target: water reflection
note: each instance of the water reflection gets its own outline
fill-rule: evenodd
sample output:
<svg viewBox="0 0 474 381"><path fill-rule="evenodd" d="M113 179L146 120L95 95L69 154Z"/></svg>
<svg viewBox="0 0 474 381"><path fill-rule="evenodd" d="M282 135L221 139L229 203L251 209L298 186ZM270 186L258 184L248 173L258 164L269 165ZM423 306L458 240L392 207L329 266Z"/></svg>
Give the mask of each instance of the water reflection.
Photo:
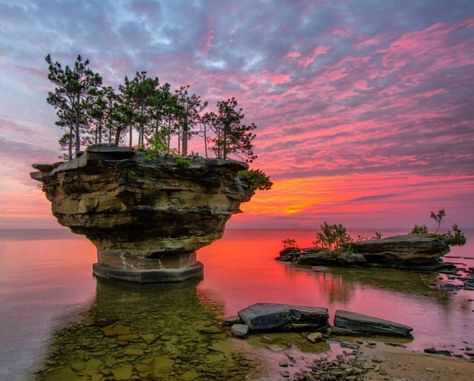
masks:
<svg viewBox="0 0 474 381"><path fill-rule="evenodd" d="M37 375L40 380L123 379L164 380L192 380L196 379L241 380L250 372L251 365L242 352L233 347L232 340L216 326L223 313L222 304L209 297L205 291L198 289L196 281L177 284L139 285L97 280L97 296L89 308L56 332L48 349L47 361Z"/></svg>

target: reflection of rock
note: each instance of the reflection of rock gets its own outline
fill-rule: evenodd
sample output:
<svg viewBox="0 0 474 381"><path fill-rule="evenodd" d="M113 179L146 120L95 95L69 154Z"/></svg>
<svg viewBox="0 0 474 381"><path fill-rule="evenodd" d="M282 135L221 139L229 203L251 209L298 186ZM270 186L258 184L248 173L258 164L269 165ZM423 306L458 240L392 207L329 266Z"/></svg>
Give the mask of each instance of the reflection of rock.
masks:
<svg viewBox="0 0 474 381"><path fill-rule="evenodd" d="M320 330L328 327L328 310L325 308L293 306L282 304L258 303L241 310L238 314L242 321L253 331L280 331L303 330Z"/></svg>
<svg viewBox="0 0 474 381"><path fill-rule="evenodd" d="M412 329L411 327L401 324L365 315L347 311L338 310L335 314L334 329L334 333L345 335L380 335L403 336L409 336Z"/></svg>
<svg viewBox="0 0 474 381"><path fill-rule="evenodd" d="M96 245L98 252L98 262L94 267L94 273L104 278L117 278L136 282L177 281L202 274L202 265L194 258L196 250L222 237L225 224L232 214L238 213L241 202L248 201L252 194L247 184L237 176L237 171L248 168L245 163L228 160L194 158L186 158L185 165L172 156L166 155L152 162L144 160L143 155L127 147L92 146L80 157L70 162L51 165L33 165L40 171L30 174L33 178L43 183L43 190L52 204L52 210L59 223L70 228L75 233L84 234Z"/></svg>
<svg viewBox="0 0 474 381"><path fill-rule="evenodd" d="M402 268L435 269L441 267L440 257L449 252L449 245L442 237L435 235L415 235L409 234L404 235L372 240L360 241L352 243L350 251L331 252L325 249L313 248L303 249L298 255L292 253L291 260L296 261L297 264L315 266L319 265L334 266L377 266ZM290 254L285 254L286 259Z"/></svg>
<svg viewBox="0 0 474 381"><path fill-rule="evenodd" d="M206 327L214 327L222 319L223 311L222 306L197 287L196 282L188 281L181 284L156 284L148 285L128 284L98 280L96 299L86 311L81 310L79 317L67 326L62 326L55 334L48 349L48 356L43 366L34 379L43 380L74 380L78 379L91 380L111 379L162 380L226 380L239 381L251 376L253 367L242 351L233 345L234 340L223 333L207 334L200 331ZM110 316L116 321L106 326L95 323L110 320Z"/></svg>

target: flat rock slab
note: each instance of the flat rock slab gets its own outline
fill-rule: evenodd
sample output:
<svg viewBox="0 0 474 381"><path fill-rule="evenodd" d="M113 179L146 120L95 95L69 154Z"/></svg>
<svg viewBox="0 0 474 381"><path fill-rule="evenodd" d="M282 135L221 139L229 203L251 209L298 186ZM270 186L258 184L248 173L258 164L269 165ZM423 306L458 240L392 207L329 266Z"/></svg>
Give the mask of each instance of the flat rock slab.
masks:
<svg viewBox="0 0 474 381"><path fill-rule="evenodd" d="M328 311L326 308L298 306L282 304L262 303L258 303L241 310L238 314L241 320L253 331L280 331L303 330L317 330L326 328L328 325Z"/></svg>
<svg viewBox="0 0 474 381"><path fill-rule="evenodd" d="M339 330L348 334L375 335L404 336L409 336L413 328L409 326L386 320L353 312L338 310L335 315L334 327L336 328L336 332Z"/></svg>

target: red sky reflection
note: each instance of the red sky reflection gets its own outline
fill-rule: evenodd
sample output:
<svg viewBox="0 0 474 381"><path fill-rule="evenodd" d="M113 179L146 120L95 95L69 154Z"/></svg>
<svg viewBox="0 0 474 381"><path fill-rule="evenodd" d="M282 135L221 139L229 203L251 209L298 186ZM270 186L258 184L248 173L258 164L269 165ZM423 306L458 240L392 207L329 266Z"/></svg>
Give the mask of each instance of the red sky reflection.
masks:
<svg viewBox="0 0 474 381"><path fill-rule="evenodd" d="M413 345L418 348L433 342L433 332L440 343L452 340L474 340L474 337L466 327L474 328L474 322L472 321L468 293L463 293L455 297L444 292L430 291L427 285L430 281L423 281L420 274L385 270L363 270L339 271L318 273L308 269L298 268L273 260L281 248L281 238L295 238L301 247L310 246L314 235L312 231L272 230L235 230L226 232L224 239L198 251L198 259L205 264L205 278L199 287L223 302L227 314L231 315L251 304L261 302L268 302L327 307L332 320L336 309L344 309L376 316L410 325L415 328L416 341ZM474 264L471 244L468 249L455 255L470 255ZM384 235L401 233L392 230ZM363 230L362 234L370 236L371 232ZM436 282L436 273L431 281Z"/></svg>
<svg viewBox="0 0 474 381"><path fill-rule="evenodd" d="M48 204L28 176L31 162L56 161L58 153L57 141L61 133L54 125L54 110L44 102L49 89L43 57L49 53L66 64L80 52L91 59L92 66L101 71L107 84L116 85L126 76L143 69L176 86L186 84L214 105L216 100L236 96L250 120L258 125L255 147L259 158L253 165L266 171L276 183L273 191L258 196L244 208L246 213L231 221L231 226L245 228L279 227L284 228L315 227L325 220L343 223L352 227L408 227L416 223L428 223L429 211L445 207L450 221L465 227L474 227L474 107L474 2L458 0L355 2L312 1L262 2L243 0L230 5L226 2L204 1L196 2L100 1L93 7L82 1L51 3L34 0L27 2L3 2L0 6L0 88L0 213L0 228L40 228L57 226L50 214ZM192 150L202 152L202 144L193 138Z"/></svg>

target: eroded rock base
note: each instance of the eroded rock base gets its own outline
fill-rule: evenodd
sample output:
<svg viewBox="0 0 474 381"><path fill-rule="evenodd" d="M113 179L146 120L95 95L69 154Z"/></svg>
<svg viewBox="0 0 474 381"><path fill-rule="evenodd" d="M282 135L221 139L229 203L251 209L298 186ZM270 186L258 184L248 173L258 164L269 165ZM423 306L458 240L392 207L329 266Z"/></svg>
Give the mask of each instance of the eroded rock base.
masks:
<svg viewBox="0 0 474 381"><path fill-rule="evenodd" d="M99 278L119 280L140 283L161 283L178 282L190 279L203 279L203 265L200 261L186 267L170 268L163 268L142 270L122 269L99 263L95 263L93 266L93 274Z"/></svg>

